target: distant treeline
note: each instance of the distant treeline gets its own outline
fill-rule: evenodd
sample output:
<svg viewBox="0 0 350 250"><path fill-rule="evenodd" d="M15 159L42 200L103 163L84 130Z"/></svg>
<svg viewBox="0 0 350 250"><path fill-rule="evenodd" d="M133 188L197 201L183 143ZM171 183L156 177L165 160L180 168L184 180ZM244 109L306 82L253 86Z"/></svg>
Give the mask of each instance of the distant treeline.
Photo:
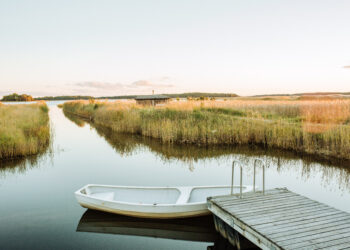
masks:
<svg viewBox="0 0 350 250"><path fill-rule="evenodd" d="M34 101L34 98L32 96L24 94L20 95L16 93L13 93L13 94L5 96L4 95L2 99L0 100L2 101L6 101L4 102L9 101Z"/></svg>
<svg viewBox="0 0 350 250"><path fill-rule="evenodd" d="M47 101L54 100L84 100L95 99L95 97L91 96L83 96L77 95L79 96L52 96L38 97L34 99L37 100L49 100Z"/></svg>
<svg viewBox="0 0 350 250"><path fill-rule="evenodd" d="M188 92L190 93L176 94L165 94L173 98L179 98L196 97L238 97L238 95L233 93L213 93L195 92Z"/></svg>
<svg viewBox="0 0 350 250"><path fill-rule="evenodd" d="M123 95L119 96L105 96L101 97L85 96L48 96L35 98L35 100L78 100L99 99L133 99L138 96L136 95ZM239 95L232 93L211 93L193 92L189 92L191 93L170 94L163 94L173 98L185 98L192 97L196 98L203 97L236 97Z"/></svg>

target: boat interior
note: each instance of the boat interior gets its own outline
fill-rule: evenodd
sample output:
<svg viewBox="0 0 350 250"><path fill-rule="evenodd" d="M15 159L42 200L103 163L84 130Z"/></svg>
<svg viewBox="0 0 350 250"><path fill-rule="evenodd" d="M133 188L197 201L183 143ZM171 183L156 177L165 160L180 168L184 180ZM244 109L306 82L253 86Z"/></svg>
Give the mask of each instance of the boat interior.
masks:
<svg viewBox="0 0 350 250"><path fill-rule="evenodd" d="M208 197L212 196L227 195L231 193L231 186L218 186L196 187L163 187L165 188L157 187L154 188L150 187L119 187L109 186L89 185L79 191L80 192L94 198L109 201L121 202L137 204L147 204L151 205L166 204L178 204L205 203ZM238 186L233 186L233 193L240 193L240 187ZM243 185L242 190L244 192L250 191L249 187Z"/></svg>

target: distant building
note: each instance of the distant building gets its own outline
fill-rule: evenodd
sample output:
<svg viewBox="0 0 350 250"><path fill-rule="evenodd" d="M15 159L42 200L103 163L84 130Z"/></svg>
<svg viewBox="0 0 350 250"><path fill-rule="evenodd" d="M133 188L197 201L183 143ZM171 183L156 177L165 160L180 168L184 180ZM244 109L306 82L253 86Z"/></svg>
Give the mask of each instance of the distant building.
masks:
<svg viewBox="0 0 350 250"><path fill-rule="evenodd" d="M137 96L135 99L137 103L137 104L144 105L150 105L155 106L159 104L165 104L169 102L171 98L169 96L163 95L145 95L141 96Z"/></svg>

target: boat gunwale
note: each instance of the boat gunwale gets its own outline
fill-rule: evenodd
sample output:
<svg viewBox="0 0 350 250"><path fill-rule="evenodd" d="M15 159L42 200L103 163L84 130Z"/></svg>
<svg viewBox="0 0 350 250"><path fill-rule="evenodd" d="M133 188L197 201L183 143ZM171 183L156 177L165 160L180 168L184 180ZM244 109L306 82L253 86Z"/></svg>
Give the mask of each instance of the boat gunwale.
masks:
<svg viewBox="0 0 350 250"><path fill-rule="evenodd" d="M176 203L150 204L148 203L142 204L131 202L118 201L114 200L109 200L93 197L88 194L83 194L81 191L91 186L101 187L118 188L141 189L177 189L180 193L178 199L181 197L183 189L187 189L191 188L189 194L190 195L195 188L231 188L231 185L223 185L201 186L174 186L164 187L142 186L117 186L113 185L91 184L87 184L75 192L75 196L82 196L94 200L114 203L115 204L119 204L136 206L143 207L178 207L189 206L202 205L207 203L207 201L202 202L180 203ZM249 192L253 190L253 186L247 185L242 185L243 189L245 189L243 193ZM234 185L233 188L241 188L237 185ZM238 193L233 193L236 194ZM79 200L78 201L80 204Z"/></svg>

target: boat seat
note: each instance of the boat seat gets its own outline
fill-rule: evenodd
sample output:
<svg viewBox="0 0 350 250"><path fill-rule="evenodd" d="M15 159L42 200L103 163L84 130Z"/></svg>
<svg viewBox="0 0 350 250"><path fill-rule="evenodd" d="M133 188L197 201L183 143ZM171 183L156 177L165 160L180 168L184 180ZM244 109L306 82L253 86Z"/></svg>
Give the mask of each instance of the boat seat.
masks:
<svg viewBox="0 0 350 250"><path fill-rule="evenodd" d="M179 189L181 193L179 197L176 202L176 204L186 204L188 201L190 197L192 189L192 187L183 187L179 188Z"/></svg>

